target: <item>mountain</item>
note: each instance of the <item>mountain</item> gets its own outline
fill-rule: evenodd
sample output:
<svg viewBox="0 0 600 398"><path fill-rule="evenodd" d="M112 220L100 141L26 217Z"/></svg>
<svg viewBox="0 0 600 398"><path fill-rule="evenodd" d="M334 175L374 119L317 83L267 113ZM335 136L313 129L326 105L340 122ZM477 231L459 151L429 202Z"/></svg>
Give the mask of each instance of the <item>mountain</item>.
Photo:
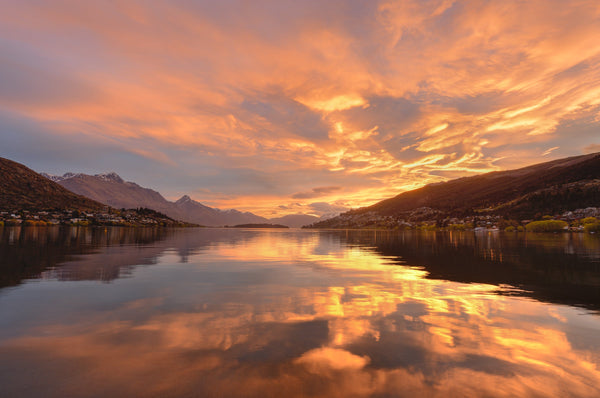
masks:
<svg viewBox="0 0 600 398"><path fill-rule="evenodd" d="M585 207L600 207L600 153L595 153L547 162L515 170L486 173L481 175L461 178L441 183L431 184L415 190L409 191L367 207L351 211L326 221L316 223L314 227L339 227L355 218L370 214L381 217L389 216L412 220L451 217L461 217L475 214L494 215L518 219L530 218L542 214L554 214Z"/></svg>
<svg viewBox="0 0 600 398"><path fill-rule="evenodd" d="M167 214L172 217L182 219L181 215L171 211L172 206L172 202L167 201L161 194L151 189L144 188L135 183L125 181L117 174L113 172L104 174L90 175L80 173L67 173L62 176L54 176L42 173L47 178L51 179L70 191L116 208L136 208L140 207L149 208Z"/></svg>
<svg viewBox="0 0 600 398"><path fill-rule="evenodd" d="M28 210L58 210L69 209L82 211L105 209L104 204L76 194L19 163L0 157L0 211Z"/></svg>
<svg viewBox="0 0 600 398"><path fill-rule="evenodd" d="M116 208L149 208L165 214L173 218L207 226L230 226L242 224L281 224L295 229L324 219L315 216L303 214L297 214L268 219L249 212L242 212L234 209L224 210L207 206L185 195L174 202L168 201L158 192L149 188L145 188L133 182L125 181L115 172L92 175L70 172L61 176L57 176L44 173L42 175L73 192L93 199Z"/></svg>
<svg viewBox="0 0 600 398"><path fill-rule="evenodd" d="M174 203L178 211L185 217L184 219L199 223L209 226L218 226L269 222L266 218L261 217L249 212L241 212L235 209L227 210L222 210L206 206L192 199L186 194Z"/></svg>
<svg viewBox="0 0 600 398"><path fill-rule="evenodd" d="M46 178L56 182L65 188L77 194L85 196L116 208L149 208L165 214L173 218L208 226L219 226L269 222L269 220L249 212L242 212L234 209L228 210L222 210L204 205L185 195L175 202L168 201L157 191L143 187L133 182L124 181L118 174L112 172L102 174L90 175L79 173L67 173L62 176L56 176L43 173Z"/></svg>
<svg viewBox="0 0 600 398"><path fill-rule="evenodd" d="M55 182L19 163L0 157L0 225L45 225L52 224L85 225L154 226L193 226L186 223L182 223L154 210L146 208L139 208L121 211L86 197L74 193Z"/></svg>

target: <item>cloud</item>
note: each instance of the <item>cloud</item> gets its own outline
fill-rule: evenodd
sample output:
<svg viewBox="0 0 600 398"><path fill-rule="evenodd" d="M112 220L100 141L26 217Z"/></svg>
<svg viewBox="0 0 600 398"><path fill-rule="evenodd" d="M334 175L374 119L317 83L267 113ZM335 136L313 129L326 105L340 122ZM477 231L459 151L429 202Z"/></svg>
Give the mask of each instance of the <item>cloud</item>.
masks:
<svg viewBox="0 0 600 398"><path fill-rule="evenodd" d="M49 106L56 107L73 106L80 102L96 101L102 95L102 89L87 82L78 75L78 71L74 68L66 68L49 60L34 51L28 51L14 43L0 39L0 59L2 66L0 76L0 104L7 106L17 106L26 109Z"/></svg>
<svg viewBox="0 0 600 398"><path fill-rule="evenodd" d="M330 369L342 370L343 369L363 369L369 362L369 358L365 356L357 356L343 349L326 347L322 347L305 352L301 357L295 359L295 362L306 366L312 372L317 373L321 373Z"/></svg>
<svg viewBox="0 0 600 398"><path fill-rule="evenodd" d="M546 156L550 154L554 151L560 148L557 145L556 147L552 147L548 149L542 153L542 156Z"/></svg>
<svg viewBox="0 0 600 398"><path fill-rule="evenodd" d="M600 152L600 144L590 144L584 148L584 152L587 153L591 153Z"/></svg>
<svg viewBox="0 0 600 398"><path fill-rule="evenodd" d="M17 118L0 122L0 132L13 138L3 154L49 171L68 166L73 171L97 172L112 169L139 183L149 183L168 197L201 190L225 194L206 198L215 205L269 212L288 197L306 201L323 196L325 201L335 201L342 192L313 192L313 186L344 186L343 196L358 207L431 182L541 161L547 148L559 147L551 155L572 155L597 144L600 98L600 14L597 2L583 1L568 4L555 0L489 2L472 0L464 2L407 0L399 1L316 2L266 1L251 7L244 1L218 2L209 1L154 3L135 1L125 3L19 2L5 8L0 18L3 29L0 39L0 110ZM64 150L50 150L42 158L30 139L34 133L20 137L12 132L40 125L38 136ZM103 157L92 149L107 148ZM158 179L148 177L148 164Z"/></svg>
<svg viewBox="0 0 600 398"><path fill-rule="evenodd" d="M338 191L343 188L339 186L326 186L324 187L318 187L314 188L310 191L306 192L301 192L293 194L291 198L298 199L307 199L311 198L320 197Z"/></svg>
<svg viewBox="0 0 600 398"><path fill-rule="evenodd" d="M263 99L258 99L255 94L254 96L244 99L240 106L241 110L248 112L247 119L261 119L256 125L261 125L270 134L282 137L282 135L291 134L300 138L305 138L311 141L320 141L328 139L329 126L324 121L320 114L312 110L306 106L294 100L287 98L282 95L271 95Z"/></svg>
<svg viewBox="0 0 600 398"><path fill-rule="evenodd" d="M322 202L313 202L308 205L312 212L320 215L338 213L344 212L350 209L342 204Z"/></svg>
<svg viewBox="0 0 600 398"><path fill-rule="evenodd" d="M19 397L26 390L36 397L47 394L49 385L67 396L79 396L100 385L104 396L161 396L174 394L185 396L236 396L242 391L249 396L306 396L307 391L318 397L426 396L439 397L464 395L465 390L476 396L496 396L500 390L510 395L560 396L566 390L577 396L596 396L600 373L596 366L597 345L576 340L581 336L581 316L576 308L560 307L499 294L497 285L459 283L432 279L424 267L400 266L385 233L371 232L380 238L379 248L366 245L363 234L344 239L344 234L282 234L275 245L270 234L244 234L239 238L226 231L213 231L195 234L176 234L148 245L98 247L100 255L80 257L63 265L84 273L63 273L68 276L97 278L108 266L125 258L127 264L155 263L185 261L203 266L178 268L178 285L166 290L164 277L148 278L140 285L114 283L111 304L90 311L79 303L73 305L71 289L56 289L44 292L56 303L72 304L68 313L85 316L85 324L64 321L64 306L24 302L13 325L7 329L0 348L3 360L13 369L28 369L11 373L2 390ZM295 267L275 266L273 258L294 257ZM212 282L223 289L198 289L198 280ZM88 284L91 293L104 292L104 286ZM224 267L234 261L252 266ZM231 292L242 285L245 294ZM411 240L395 248L411 247ZM137 267L129 272L150 271ZM123 234L112 237L122 243ZM22 288L40 290L30 284ZM199 308L195 303L210 303ZM31 374L37 375L33 384Z"/></svg>

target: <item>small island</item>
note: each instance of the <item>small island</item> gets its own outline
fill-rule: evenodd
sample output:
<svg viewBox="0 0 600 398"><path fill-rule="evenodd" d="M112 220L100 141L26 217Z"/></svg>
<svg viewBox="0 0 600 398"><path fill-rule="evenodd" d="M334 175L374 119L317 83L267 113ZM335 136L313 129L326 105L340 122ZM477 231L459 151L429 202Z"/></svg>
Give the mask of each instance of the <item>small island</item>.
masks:
<svg viewBox="0 0 600 398"><path fill-rule="evenodd" d="M225 226L225 228L290 228L287 226L279 224L259 223L250 223L248 224L242 224L231 226Z"/></svg>

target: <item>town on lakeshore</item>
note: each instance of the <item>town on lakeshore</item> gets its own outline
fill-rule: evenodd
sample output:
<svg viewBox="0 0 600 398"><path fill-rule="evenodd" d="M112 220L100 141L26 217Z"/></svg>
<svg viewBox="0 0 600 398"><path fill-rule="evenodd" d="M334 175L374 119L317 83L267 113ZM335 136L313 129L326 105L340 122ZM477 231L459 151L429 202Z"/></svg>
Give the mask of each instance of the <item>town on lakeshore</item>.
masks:
<svg viewBox="0 0 600 398"><path fill-rule="evenodd" d="M372 212L355 215L350 213L341 215L330 221L328 228L337 229L343 228L354 229L424 230L477 231L494 231L519 232L523 231L540 232L551 232L566 231L595 233L600 231L600 207L589 207L565 212L559 215L538 215L537 220L518 220L506 219L497 215L475 215L462 218L452 217L440 217L440 212L430 208L420 208L414 211L410 217L404 218L397 216L385 216ZM175 221L164 215L149 209L113 209L108 206L101 212L70 210L56 211L41 211L19 210L0 212L0 226L41 226L56 225L79 226L190 226L190 224ZM259 227L288 228L277 224L242 224L234 227L255 228ZM311 228L310 224L304 228Z"/></svg>
<svg viewBox="0 0 600 398"><path fill-rule="evenodd" d="M372 229L383 229L402 230L409 229L424 230L485 231L489 230L494 231L502 230L508 232L519 231L544 232L551 232L566 231L595 233L600 231L600 207L589 207L565 212L559 215L539 215L533 220L519 220L507 219L498 215L473 215L462 218L454 217L443 217L440 212L430 208L424 207L414 211L408 216L387 216L372 212L367 212L359 214L346 213L339 216L334 219L321 222L321 227L329 228Z"/></svg>
<svg viewBox="0 0 600 398"><path fill-rule="evenodd" d="M93 211L68 210L54 211L36 211L26 210L0 211L0 226L46 226L57 225L80 226L133 226L137 227L142 226L146 227L161 226L174 226L183 227L192 225L188 223L175 221L168 217L152 210L143 208L133 209L123 209L119 210L106 207L103 211Z"/></svg>

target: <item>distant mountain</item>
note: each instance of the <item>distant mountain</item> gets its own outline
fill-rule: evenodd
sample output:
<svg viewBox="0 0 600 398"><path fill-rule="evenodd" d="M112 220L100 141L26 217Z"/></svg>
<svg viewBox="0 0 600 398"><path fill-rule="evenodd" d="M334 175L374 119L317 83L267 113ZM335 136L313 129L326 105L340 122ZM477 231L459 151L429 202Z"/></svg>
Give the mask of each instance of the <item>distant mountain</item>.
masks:
<svg viewBox="0 0 600 398"><path fill-rule="evenodd" d="M476 176L461 178L442 183L431 184L415 190L409 191L367 207L347 212L335 218L315 224L314 227L339 227L348 222L354 217L370 213L375 215L401 217L406 219L422 217L436 218L452 216L463 216L475 214L492 214L516 219L531 218L538 214L554 214L579 208L592 207L600 207L600 153L596 153L547 162L515 170L488 173Z"/></svg>
<svg viewBox="0 0 600 398"><path fill-rule="evenodd" d="M161 194L151 189L144 188L132 182L126 182L117 174L112 172L103 174L91 175L80 173L67 173L62 176L54 176L42 173L46 177L56 182L65 188L77 194L82 195L97 201L116 208L134 208L143 207L152 209L166 214L175 218L181 219L181 215L169 211L172 207L172 202L167 201Z"/></svg>
<svg viewBox="0 0 600 398"><path fill-rule="evenodd" d="M76 176L76 174L74 173L66 173L62 176L51 175L43 172L39 174L55 182L58 182L63 180L69 178Z"/></svg>
<svg viewBox="0 0 600 398"><path fill-rule="evenodd" d="M75 194L56 183L51 181L23 165L4 158L0 158L0 211L27 210L61 210L65 209L78 210L99 210L105 208L103 204L85 197Z"/></svg>
<svg viewBox="0 0 600 398"><path fill-rule="evenodd" d="M250 212L242 212L234 209L226 210L222 210L206 206L192 199L187 195L185 195L174 203L176 205L183 219L209 226L231 226L251 224L279 224L293 228L298 228L321 220L321 218L312 215L300 214L288 215L280 217L268 219L254 214Z"/></svg>
<svg viewBox="0 0 600 398"><path fill-rule="evenodd" d="M151 189L142 187L136 183L124 181L118 174L112 172L102 174L90 175L79 173L67 173L62 176L55 176L43 173L46 178L54 181L73 192L117 208L137 208L141 207L148 208L161 212L173 218L207 226L219 226L245 224L255 224L268 223L273 221L249 212L242 212L234 209L228 210L222 210L210 207L192 199L187 194L174 202L168 201L158 192ZM292 219L293 223L297 223L296 219Z"/></svg>
<svg viewBox="0 0 600 398"><path fill-rule="evenodd" d="M241 212L235 209L227 210L222 210L206 206L192 199L187 195L185 195L178 200L174 204L176 208L184 217L184 219L199 223L209 226L218 226L269 222L266 218L261 217L249 212Z"/></svg>

